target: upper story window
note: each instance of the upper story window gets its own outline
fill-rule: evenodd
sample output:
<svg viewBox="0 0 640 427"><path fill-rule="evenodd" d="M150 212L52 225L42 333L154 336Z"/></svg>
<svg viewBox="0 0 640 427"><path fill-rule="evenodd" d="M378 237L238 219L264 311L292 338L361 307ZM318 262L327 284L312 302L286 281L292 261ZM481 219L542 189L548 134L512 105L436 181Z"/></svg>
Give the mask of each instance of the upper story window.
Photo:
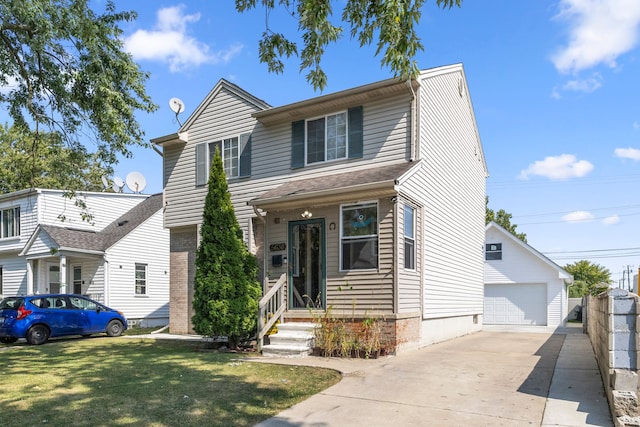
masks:
<svg viewBox="0 0 640 427"><path fill-rule="evenodd" d="M220 152L226 177L231 178L243 177L251 175L251 134L248 133L235 136L208 143L203 143L196 145L196 186L206 185L211 165L217 148Z"/></svg>
<svg viewBox="0 0 640 427"><path fill-rule="evenodd" d="M359 106L342 111L311 119L292 122L292 157L291 164L292 168L299 168L307 165L343 159L363 158L363 107Z"/></svg>
<svg viewBox="0 0 640 427"><path fill-rule="evenodd" d="M12 208L0 210L0 221L1 225L0 230L0 238L4 238L15 237L20 235L20 207L14 207Z"/></svg>
<svg viewBox="0 0 640 427"><path fill-rule="evenodd" d="M346 158L347 154L347 113L343 112L338 114L330 115L316 119L306 121L307 143L306 141L307 163L308 164Z"/></svg>
<svg viewBox="0 0 640 427"><path fill-rule="evenodd" d="M412 206L406 205L404 207L404 268L410 270L416 270L416 260L415 231L415 210Z"/></svg>
<svg viewBox="0 0 640 427"><path fill-rule="evenodd" d="M209 157L209 168L213 161L216 149L220 152L222 159L224 171L227 178L238 177L239 171L238 136L207 144L208 145Z"/></svg>
<svg viewBox="0 0 640 427"><path fill-rule="evenodd" d="M502 244L500 243L489 243L485 245L485 259L488 260L501 260L502 258Z"/></svg>
<svg viewBox="0 0 640 427"><path fill-rule="evenodd" d="M147 264L141 264L135 263L135 295L147 295Z"/></svg>
<svg viewBox="0 0 640 427"><path fill-rule="evenodd" d="M352 205L345 205L341 207L341 270L373 269L378 267L378 220L377 222L378 209L377 202Z"/></svg>

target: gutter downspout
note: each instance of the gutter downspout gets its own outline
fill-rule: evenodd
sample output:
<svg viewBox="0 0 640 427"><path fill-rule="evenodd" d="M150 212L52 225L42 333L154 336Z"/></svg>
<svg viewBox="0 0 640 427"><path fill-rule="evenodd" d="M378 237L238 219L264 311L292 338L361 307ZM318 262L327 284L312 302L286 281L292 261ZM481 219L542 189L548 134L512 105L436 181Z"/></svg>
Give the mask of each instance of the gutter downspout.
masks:
<svg viewBox="0 0 640 427"><path fill-rule="evenodd" d="M256 216L262 223L264 227L263 232L263 263L264 269L263 273L265 277L261 278L263 290L263 296L267 291L266 271L267 263L266 239L267 233L267 222L258 209L256 205L252 205L253 210Z"/></svg>
<svg viewBox="0 0 640 427"><path fill-rule="evenodd" d="M418 152L417 147L418 145L416 117L417 115L416 111L417 97L415 92L412 86L412 79L407 80L407 84L412 94L412 98L410 104L410 121L411 119L410 128L410 161L415 161L418 156Z"/></svg>

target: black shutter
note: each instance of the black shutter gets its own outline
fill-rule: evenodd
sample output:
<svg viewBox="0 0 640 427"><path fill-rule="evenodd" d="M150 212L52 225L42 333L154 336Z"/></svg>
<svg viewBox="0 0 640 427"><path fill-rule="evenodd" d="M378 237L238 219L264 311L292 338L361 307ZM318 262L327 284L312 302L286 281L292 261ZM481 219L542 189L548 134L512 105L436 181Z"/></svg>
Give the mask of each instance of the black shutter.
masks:
<svg viewBox="0 0 640 427"><path fill-rule="evenodd" d="M207 162L207 143L203 143L196 145L195 150L195 164L196 168L195 175L196 186L201 186L206 184L207 180L207 172L206 168Z"/></svg>
<svg viewBox="0 0 640 427"><path fill-rule="evenodd" d="M299 120L301 121L292 122L292 139L291 162L291 168L299 168L304 167L305 139L305 120Z"/></svg>
<svg viewBox="0 0 640 427"><path fill-rule="evenodd" d="M251 175L251 133L240 134L240 147L239 176L246 177Z"/></svg>
<svg viewBox="0 0 640 427"><path fill-rule="evenodd" d="M358 107L350 108L348 111L348 134L349 132L348 141L349 146L348 149L348 158L363 158L363 106Z"/></svg>

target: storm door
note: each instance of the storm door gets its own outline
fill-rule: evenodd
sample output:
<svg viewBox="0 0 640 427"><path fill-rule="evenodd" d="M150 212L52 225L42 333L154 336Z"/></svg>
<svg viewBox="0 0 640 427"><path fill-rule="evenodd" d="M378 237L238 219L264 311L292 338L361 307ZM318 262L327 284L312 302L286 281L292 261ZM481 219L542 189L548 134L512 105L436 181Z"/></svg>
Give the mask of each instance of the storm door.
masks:
<svg viewBox="0 0 640 427"><path fill-rule="evenodd" d="M308 307L323 308L325 304L325 237L324 220L293 221L289 223L289 284L291 284L291 292L289 292L289 308L294 309L303 309Z"/></svg>

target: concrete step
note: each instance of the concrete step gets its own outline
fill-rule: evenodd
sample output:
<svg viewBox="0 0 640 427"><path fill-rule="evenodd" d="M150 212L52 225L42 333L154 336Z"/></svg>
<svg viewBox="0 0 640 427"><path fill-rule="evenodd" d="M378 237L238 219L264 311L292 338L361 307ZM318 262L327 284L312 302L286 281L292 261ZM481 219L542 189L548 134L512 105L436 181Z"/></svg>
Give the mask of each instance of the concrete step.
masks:
<svg viewBox="0 0 640 427"><path fill-rule="evenodd" d="M314 330L317 324L311 323L301 323L291 322L277 325L278 331L276 334L269 336L269 344L262 347L262 352L263 356L270 357L303 357L311 354L314 342Z"/></svg>
<svg viewBox="0 0 640 427"><path fill-rule="evenodd" d="M302 357L306 357L312 353L312 348L308 347L295 346L287 345L280 345L270 344L263 347L262 354L265 357L285 357L289 358Z"/></svg>

